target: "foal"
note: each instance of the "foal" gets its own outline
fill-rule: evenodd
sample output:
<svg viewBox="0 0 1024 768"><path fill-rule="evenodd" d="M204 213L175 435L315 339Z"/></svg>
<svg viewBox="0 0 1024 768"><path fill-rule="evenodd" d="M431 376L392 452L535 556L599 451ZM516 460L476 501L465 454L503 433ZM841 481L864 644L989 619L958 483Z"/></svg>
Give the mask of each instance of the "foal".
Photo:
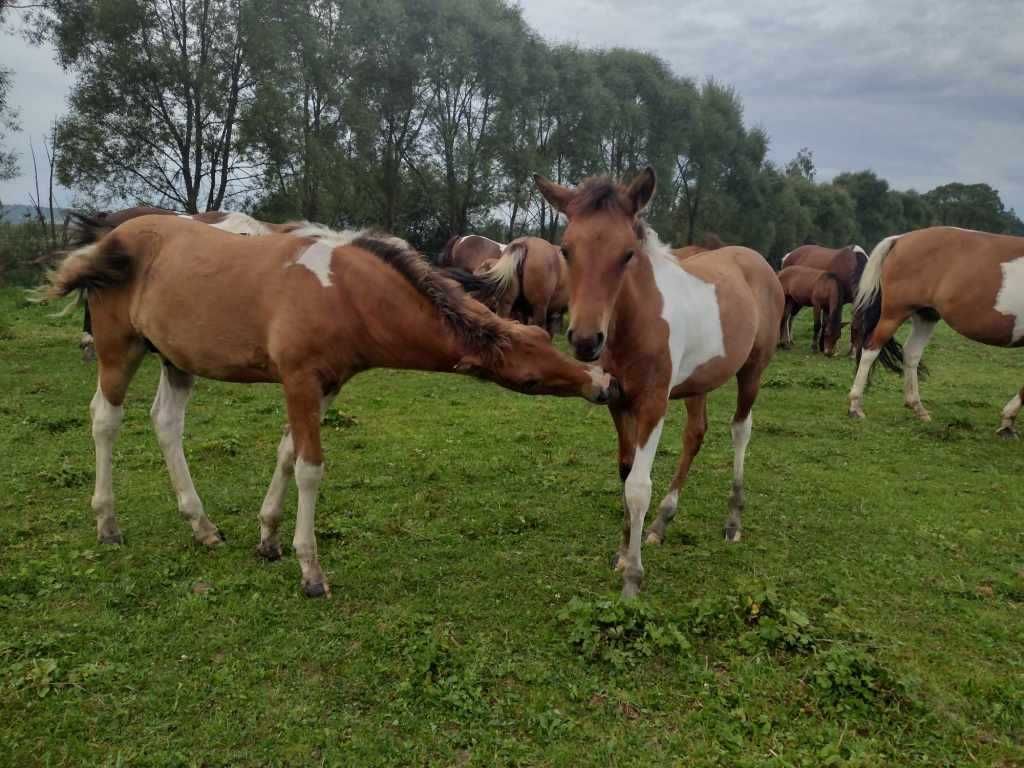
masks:
<svg viewBox="0 0 1024 768"><path fill-rule="evenodd" d="M91 405L96 453L96 486L92 501L100 543L119 543L122 539L114 511L111 477L113 445L121 423L126 390L146 351L156 351L165 362L151 414L181 511L201 543L215 547L223 537L206 515L192 482L182 447L185 408L196 376L241 383L280 382L286 399L289 430L279 443L277 467L260 512L261 538L258 552L268 560L281 557L278 529L289 478L294 475L300 496L293 546L300 563L304 594L317 597L329 592L317 556L313 517L324 464L319 432L322 414L344 383L360 371L382 367L470 373L509 388L533 394L581 395L595 402L607 402L612 384L609 376L593 366L583 366L556 352L543 331L501 320L466 295L400 239L357 232L335 233L333 242L289 235L242 237L178 217L148 216L126 222L97 243L72 252L50 277L50 294L57 297L84 290L92 313L98 364L98 387Z"/></svg>
<svg viewBox="0 0 1024 768"><path fill-rule="evenodd" d="M477 270L476 274L482 281L481 288L473 295L486 303L493 303L501 317L511 317L543 327L553 335L568 305L568 270L559 248L539 237L521 237L504 247L498 260L485 270Z"/></svg>
<svg viewBox="0 0 1024 768"><path fill-rule="evenodd" d="M833 273L802 266L791 266L784 269L777 275L785 293L786 304L781 327L781 343L786 349L792 346L792 324L797 313L806 305L814 308L814 329L811 348L812 352L822 351L828 358L833 356L841 334L842 326L843 286L839 277Z"/></svg>
<svg viewBox="0 0 1024 768"><path fill-rule="evenodd" d="M828 248L816 245L804 245L786 254L780 263L783 269L793 266L809 267L833 273L838 277L843 288L842 304L852 303L856 297L861 277L867 262L867 253L858 245L850 245L837 249ZM849 357L853 358L857 355L862 343L862 336L859 324L855 322L851 325Z"/></svg>
<svg viewBox="0 0 1024 768"><path fill-rule="evenodd" d="M968 339L995 346L1014 347L1024 346L1024 238L945 227L933 227L883 239L872 252L862 278L855 306L855 320L863 321L864 345L855 379L849 395L849 415L864 419L862 399L872 365L878 358L889 370L904 372L904 404L925 422L931 419L919 396L918 369L924 350L940 318ZM1004 437L1016 437L1015 422L1024 394L1023 389L1005 405L998 434ZM909 317L912 322L912 332L903 347L892 336Z"/></svg>
<svg viewBox="0 0 1024 768"><path fill-rule="evenodd" d="M579 360L598 361L620 381L621 399L610 407L618 435L620 476L624 482L624 516L622 541L617 554L617 566L624 570L623 597L636 596L642 584L641 541L652 490L651 473L669 398L684 398L687 411L683 453L672 483L646 539L652 543L662 543L668 523L676 514L679 493L707 429L706 398L735 375L739 387L732 426L734 453L733 484L724 536L731 542L740 540L744 459L752 428L751 414L762 374L775 352L784 302L783 291L771 267L759 253L736 245L694 256L680 264L653 231L638 218L656 189L654 170L648 167L627 188L606 178L591 178L574 190L535 175L535 181L543 196L569 220L561 242L570 273L570 324L568 338Z"/></svg>

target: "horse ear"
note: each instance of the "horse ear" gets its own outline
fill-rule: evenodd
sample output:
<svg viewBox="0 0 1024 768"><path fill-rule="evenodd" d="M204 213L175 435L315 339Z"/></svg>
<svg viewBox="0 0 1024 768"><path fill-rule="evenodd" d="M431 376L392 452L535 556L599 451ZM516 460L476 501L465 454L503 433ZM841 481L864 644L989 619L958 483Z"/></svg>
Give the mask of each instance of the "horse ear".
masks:
<svg viewBox="0 0 1024 768"><path fill-rule="evenodd" d="M554 207L561 212L565 213L568 206L575 195L575 191L566 187L549 180L539 174L534 174L533 178L536 186L546 200Z"/></svg>
<svg viewBox="0 0 1024 768"><path fill-rule="evenodd" d="M643 210L649 203L654 193L656 186L656 175L653 167L647 166L638 176L633 179L627 191L627 195L633 206L633 214L635 215Z"/></svg>

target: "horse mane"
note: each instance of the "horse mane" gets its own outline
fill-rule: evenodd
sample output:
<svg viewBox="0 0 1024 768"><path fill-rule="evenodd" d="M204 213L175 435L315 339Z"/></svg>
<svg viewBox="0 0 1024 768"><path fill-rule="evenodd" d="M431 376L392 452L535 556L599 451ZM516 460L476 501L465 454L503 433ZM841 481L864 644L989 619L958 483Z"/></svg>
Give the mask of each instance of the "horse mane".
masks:
<svg viewBox="0 0 1024 768"><path fill-rule="evenodd" d="M726 246L717 233L706 233L700 245L706 250L717 250Z"/></svg>
<svg viewBox="0 0 1024 768"><path fill-rule="evenodd" d="M351 245L371 253L397 272L424 297L428 300L460 341L471 351L480 355L489 363L499 359L510 342L508 333L496 316L473 311L469 302L470 296L460 288L458 281L447 276L428 262L425 257L398 238L375 236L365 234L351 241Z"/></svg>
<svg viewBox="0 0 1024 768"><path fill-rule="evenodd" d="M566 214L571 217L579 215L604 211L620 213L627 216L632 215L630 202L625 191L621 186L608 176L596 176L585 179L577 189L571 201L567 207Z"/></svg>

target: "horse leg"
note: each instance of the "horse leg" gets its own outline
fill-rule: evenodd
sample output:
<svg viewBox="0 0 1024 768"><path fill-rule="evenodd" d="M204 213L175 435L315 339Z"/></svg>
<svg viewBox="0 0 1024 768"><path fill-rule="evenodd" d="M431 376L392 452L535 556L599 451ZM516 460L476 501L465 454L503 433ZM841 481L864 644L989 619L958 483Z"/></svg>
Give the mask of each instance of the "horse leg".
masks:
<svg viewBox="0 0 1024 768"><path fill-rule="evenodd" d="M707 418L706 395L699 395L685 399L687 414L687 421L684 429L683 450L678 467L671 482L668 492L660 504L657 517L647 531L646 544L661 544L664 540L666 529L677 513L679 494L687 478L692 463L701 448L707 428Z"/></svg>
<svg viewBox="0 0 1024 768"><path fill-rule="evenodd" d="M183 451L182 439L184 430L185 412L194 382L193 376L178 369L164 361L157 392L150 411L151 418L177 500L179 512L190 523L195 540L209 547L215 547L225 540L216 526L206 515L201 501L194 486Z"/></svg>
<svg viewBox="0 0 1024 768"><path fill-rule="evenodd" d="M724 527L725 541L730 542L740 542L742 531L742 514L745 502L743 484L745 456L752 432L752 408L757 397L763 366L755 366L741 369L737 376L738 388L736 409L731 427L731 433L734 451L733 476L732 488L729 504L729 514Z"/></svg>
<svg viewBox="0 0 1024 768"><path fill-rule="evenodd" d="M790 348L791 344L791 335L790 331L791 319L790 314L792 309L791 300L787 297L785 301L784 309L780 325L779 342L779 346L786 349Z"/></svg>
<svg viewBox="0 0 1024 768"><path fill-rule="evenodd" d="M290 428L286 425L285 430L277 449L277 462L272 479L267 491L259 513L260 527L260 542L256 553L268 561L275 561L281 558L282 552L279 537L279 527L283 514L284 499L291 479L294 475L296 455L294 442ZM321 400L320 413L321 421L333 400L335 395L327 395Z"/></svg>
<svg viewBox="0 0 1024 768"><path fill-rule="evenodd" d="M92 330L91 315L88 302L86 302L84 308L83 329L79 344L80 349L83 362L88 363L93 362L96 358L96 354Z"/></svg>
<svg viewBox="0 0 1024 768"><path fill-rule="evenodd" d="M547 331L548 325L547 321L548 311L548 302L544 301L532 305L532 312L531 323L540 327Z"/></svg>
<svg viewBox="0 0 1024 768"><path fill-rule="evenodd" d="M293 547L301 568L303 593L311 598L329 595L329 587L325 579L319 562L314 528L315 512L319 486L323 476L323 456L320 437L320 416L323 393L319 378L314 372L283 377L289 425L295 452L294 474L298 490L298 509L293 543Z"/></svg>
<svg viewBox="0 0 1024 768"><path fill-rule="evenodd" d="M793 344L793 325L796 315L798 314L802 307L794 302L792 302L788 312L788 321L786 329L787 339L786 349L792 348Z"/></svg>
<svg viewBox="0 0 1024 768"><path fill-rule="evenodd" d="M636 407L636 447L632 464L624 485L624 501L629 524L628 535L624 527L624 553L620 548L620 560L623 572L623 583L622 598L627 599L633 598L639 593L644 574L641 557L644 521L649 507L652 489L651 474L667 407L667 391L664 398L650 399Z"/></svg>
<svg viewBox="0 0 1024 768"><path fill-rule="evenodd" d="M114 499L112 481L112 459L113 449L123 418L123 403L128 386L145 354L145 348L138 340L128 339L120 344L113 344L104 340L98 359L98 386L90 405L96 464L94 493L90 504L96 516L97 540L102 544L122 544L123 540L114 509Z"/></svg>
<svg viewBox="0 0 1024 768"><path fill-rule="evenodd" d="M821 351L824 347L821 341L822 329L822 312L816 304L813 308L813 333L811 345L811 352L814 353Z"/></svg>
<svg viewBox="0 0 1024 768"><path fill-rule="evenodd" d="M883 346L889 341L907 316L886 315L882 317L869 339L865 339L861 352L860 362L849 395L849 416L855 418L865 418L862 404L863 394L873 365L880 353Z"/></svg>
<svg viewBox="0 0 1024 768"><path fill-rule="evenodd" d="M1024 400L1024 387L1004 407L1002 411L1002 422L997 434L1002 437L1008 439L1016 438L1018 435L1015 429L1015 421Z"/></svg>
<svg viewBox="0 0 1024 768"><path fill-rule="evenodd" d="M930 415L923 405L920 398L918 378L918 368L923 352L935 330L938 321L924 318L918 312L911 316L912 324L912 331L904 347L904 384L905 406L911 409L923 421L927 422L931 420Z"/></svg>

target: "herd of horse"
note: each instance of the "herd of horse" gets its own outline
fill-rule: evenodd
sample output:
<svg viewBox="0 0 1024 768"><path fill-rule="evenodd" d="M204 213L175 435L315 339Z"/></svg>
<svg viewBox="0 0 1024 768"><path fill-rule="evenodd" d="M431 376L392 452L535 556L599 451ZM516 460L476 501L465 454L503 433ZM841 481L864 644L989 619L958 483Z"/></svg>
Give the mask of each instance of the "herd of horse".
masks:
<svg viewBox="0 0 1024 768"><path fill-rule="evenodd" d="M921 355L940 317L966 338L995 346L1019 346L1024 338L1024 239L940 226L883 239L869 256L857 245L832 250L808 244L786 255L778 274L758 252L710 237L703 243L674 250L663 243L642 216L656 190L655 172L647 167L627 185L599 176L572 188L535 175L537 190L567 221L559 247L533 236L500 243L475 234L452 238L433 262L394 235L370 231L335 231L309 222L266 223L241 213L183 214L149 207L77 218L81 241L50 274L44 291L49 298L76 295L87 311L82 345L95 356L99 381L90 407L97 465L92 503L100 543L123 542L114 507L111 461L129 383L146 353L159 354L163 369L150 413L181 513L202 545L218 546L224 538L205 511L193 484L182 447L185 411L195 377L242 383L275 382L283 388L288 422L261 510L259 556L278 560L284 496L293 477L299 490L293 546L306 596L330 594L317 554L313 517L324 466L319 422L343 385L357 373L379 367L469 374L527 394L578 396L608 407L618 437L618 467L623 486L622 538L613 563L622 572L624 597L636 596L643 582L642 543L661 544L708 426L707 397L735 376L738 394L731 426L734 460L724 531L726 542L740 541L744 503L744 464L760 382L778 347L792 345L792 319L803 306L815 310L813 349L834 356L841 331L843 305L854 304L850 351L859 363L849 398L849 415L863 418L863 393L874 362L904 373L906 405L926 420L917 382ZM683 399L687 415L677 470L649 528L644 528L652 497L651 473L671 399ZM1024 389L1004 407L999 434L1012 437ZM570 359L550 343L567 310ZM892 337L908 317L914 326L904 347Z"/></svg>

